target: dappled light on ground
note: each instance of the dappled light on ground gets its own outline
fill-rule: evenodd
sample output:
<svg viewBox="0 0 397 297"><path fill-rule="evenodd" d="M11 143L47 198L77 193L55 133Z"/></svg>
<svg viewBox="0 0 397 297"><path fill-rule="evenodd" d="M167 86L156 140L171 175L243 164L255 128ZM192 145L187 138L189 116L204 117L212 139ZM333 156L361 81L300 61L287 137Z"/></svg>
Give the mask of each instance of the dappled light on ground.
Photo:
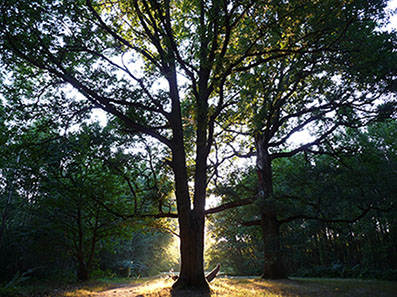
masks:
<svg viewBox="0 0 397 297"><path fill-rule="evenodd" d="M81 287L59 294L50 296L87 297L211 297L302 297L384 297L394 297L397 290L397 282L376 281L349 279L300 279L278 280L264 280L252 277L220 277L211 282L211 292L184 291L172 292L171 287L173 283L172 279L164 277L154 278L115 284L99 284Z"/></svg>
<svg viewBox="0 0 397 297"><path fill-rule="evenodd" d="M168 278L163 278L153 281L145 283L139 287L136 291L138 294L137 296L168 296L170 289L174 281L172 279Z"/></svg>

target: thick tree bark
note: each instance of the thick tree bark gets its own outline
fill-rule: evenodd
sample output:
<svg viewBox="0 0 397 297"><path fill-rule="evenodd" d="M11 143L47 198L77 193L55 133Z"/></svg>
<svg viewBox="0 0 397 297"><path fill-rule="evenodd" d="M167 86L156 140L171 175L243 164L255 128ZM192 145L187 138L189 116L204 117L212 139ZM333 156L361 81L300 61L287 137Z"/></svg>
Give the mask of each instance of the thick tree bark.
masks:
<svg viewBox="0 0 397 297"><path fill-rule="evenodd" d="M205 278L204 265L204 246L205 210L206 180L206 156L201 152L202 148L198 149L196 163L194 200L192 209L187 182L188 181L185 163L185 155L181 145L179 153L177 151L173 152L173 167L176 179L176 192L178 203L178 217L180 233L181 271L177 282L173 285L173 289L184 289L209 290L209 286Z"/></svg>
<svg viewBox="0 0 397 297"><path fill-rule="evenodd" d="M6 203L2 211L1 221L0 230L0 249L2 246L3 235L6 228L6 224L9 216L8 211L12 201L13 190L15 173L16 173L17 167L15 167L13 170L12 176L10 182L10 186ZM16 165L18 166L21 154L22 153L18 153L16 161Z"/></svg>
<svg viewBox="0 0 397 297"><path fill-rule="evenodd" d="M277 219L277 208L271 200L271 196L273 195L273 186L272 173L271 158L264 137L258 136L256 140L257 159L256 161L258 177L258 198L262 200L263 204L263 207L261 211L261 224L264 247L264 269L262 278L275 279L286 278L287 276L280 253L281 252L280 235L279 229L280 225Z"/></svg>
<svg viewBox="0 0 397 297"><path fill-rule="evenodd" d="M277 221L275 213L268 212L270 213L263 213L261 219L261 223L262 233L264 244L264 270L261 278L270 279L277 279L286 278L287 276L284 265L282 260L280 248L280 239L279 224Z"/></svg>
<svg viewBox="0 0 397 297"><path fill-rule="evenodd" d="M181 271L177 282L173 284L173 289L185 289L206 290L210 289L205 278L204 269L204 261L203 257L204 253L204 216L198 214L194 211L192 211L187 222L180 222L180 237L181 243L180 247L181 255Z"/></svg>

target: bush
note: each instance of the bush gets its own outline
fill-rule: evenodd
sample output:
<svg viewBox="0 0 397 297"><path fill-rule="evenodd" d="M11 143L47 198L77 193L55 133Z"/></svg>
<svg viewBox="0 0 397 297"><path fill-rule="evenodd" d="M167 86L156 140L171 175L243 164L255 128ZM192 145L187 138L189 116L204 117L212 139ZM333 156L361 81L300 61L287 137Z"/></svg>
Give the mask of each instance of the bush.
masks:
<svg viewBox="0 0 397 297"><path fill-rule="evenodd" d="M292 274L293 276L306 277L319 277L342 278L354 278L373 279L377 279L390 280L392 281L397 280L397 269L392 269L384 271L375 270L361 267L360 265L356 265L352 267L348 267L340 263L336 263L330 266L316 266L306 267L299 270Z"/></svg>
<svg viewBox="0 0 397 297"><path fill-rule="evenodd" d="M111 279L116 277L118 275L110 270L111 269L102 270L98 268L98 269L93 270L90 274L90 277L93 279Z"/></svg>
<svg viewBox="0 0 397 297"><path fill-rule="evenodd" d="M20 296L20 295L17 289L13 287L0 287L0 296L5 297L15 297Z"/></svg>
<svg viewBox="0 0 397 297"><path fill-rule="evenodd" d="M391 270L387 270L383 272L382 279L393 281L397 281L397 269L389 269Z"/></svg>
<svg viewBox="0 0 397 297"><path fill-rule="evenodd" d="M144 263L140 261L135 261L123 260L115 263L111 268L112 272L120 276L127 277L148 276L149 276L150 272L150 267L149 267Z"/></svg>

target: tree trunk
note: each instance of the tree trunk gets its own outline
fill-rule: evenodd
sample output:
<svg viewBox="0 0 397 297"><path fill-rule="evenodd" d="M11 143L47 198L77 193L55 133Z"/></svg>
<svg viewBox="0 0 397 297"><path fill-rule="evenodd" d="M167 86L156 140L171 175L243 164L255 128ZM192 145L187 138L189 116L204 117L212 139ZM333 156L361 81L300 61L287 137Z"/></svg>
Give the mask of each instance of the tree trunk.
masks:
<svg viewBox="0 0 397 297"><path fill-rule="evenodd" d="M180 234L181 270L178 280L173 286L173 289L179 290L184 289L204 290L209 291L209 286L205 278L204 267L204 239L205 217L204 213L205 207L206 183L206 156L201 153L201 149L198 148L196 164L194 200L192 209L187 183L187 179L185 163L178 163L184 165L174 166L174 170L180 169L181 174L175 172L178 182L176 183L177 195L185 195L178 198L178 215ZM186 176L186 178L179 181L179 177ZM180 157L175 156L175 160Z"/></svg>
<svg viewBox="0 0 397 297"><path fill-rule="evenodd" d="M178 218L180 234L181 271L178 279L173 286L173 290L182 290L186 289L203 290L209 290L209 286L205 278L203 256L204 258L204 209L203 205L198 206L196 201L193 211L191 204L187 182L187 176L184 153L182 150L178 151L173 151L173 168L175 176L178 214ZM197 187L200 185L194 185ZM205 186L205 184L200 186Z"/></svg>
<svg viewBox="0 0 397 297"><path fill-rule="evenodd" d="M82 258L79 258L78 261L77 272L77 276L79 281L87 281L89 278L89 270L86 264Z"/></svg>
<svg viewBox="0 0 397 297"><path fill-rule="evenodd" d="M261 278L270 279L277 279L286 278L287 276L281 255L280 243L280 239L279 224L274 213L268 212L270 213L263 213L261 219L261 223L262 233L264 244L264 270Z"/></svg>
<svg viewBox="0 0 397 297"><path fill-rule="evenodd" d="M166 74L170 89L170 94L173 103L172 110L173 116L170 120L173 131L173 136L174 144L172 148L172 167L174 172L180 236L181 270L178 280L173 286L173 289L187 289L204 290L209 291L209 286L206 280L204 270L204 250L205 204L207 181L207 161L210 144L207 143L208 113L208 100L209 96L208 81L211 69L206 66L208 61L207 58L208 45L205 37L201 41L199 81L198 85L199 89L196 97L196 104L195 109L197 125L195 170L194 181L194 188L193 207L191 204L191 198L188 185L188 176L186 166L186 156L181 117L181 111L177 85L176 68L173 58L171 59L170 72ZM204 27L204 19L202 14L202 24ZM202 8L204 13L204 5Z"/></svg>
<svg viewBox="0 0 397 297"><path fill-rule="evenodd" d="M188 222L184 222L180 221L180 241L181 263L181 269L179 277L177 281L173 286L173 289L181 289L208 290L209 288L208 284L205 278L204 269L204 261L203 257L204 253L204 216L198 214L193 210L188 218Z"/></svg>
<svg viewBox="0 0 397 297"><path fill-rule="evenodd" d="M2 246L2 242L4 233L6 226L7 221L9 216L8 212L8 208L10 207L12 200L13 189L14 183L14 179L17 168L17 166L20 160L20 157L21 153L19 152L17 156L16 163L16 165L13 171L10 182L10 186L7 200L2 212L2 219L0 227L0 249Z"/></svg>
<svg viewBox="0 0 397 297"><path fill-rule="evenodd" d="M257 159L256 161L258 177L258 198L262 202L261 219L261 224L264 247L264 269L262 277L263 278L275 279L286 278L287 276L281 257L281 253L280 234L279 229L280 225L277 219L277 208L272 200L273 190L272 170L271 159L265 139L261 136L257 136L256 141Z"/></svg>
<svg viewBox="0 0 397 297"><path fill-rule="evenodd" d="M84 240L83 225L82 220L81 207L80 203L76 203L76 222L77 226L78 234L77 242L75 242L76 248L77 272L77 277L79 281L85 281L89 279L89 267L85 260L84 253Z"/></svg>

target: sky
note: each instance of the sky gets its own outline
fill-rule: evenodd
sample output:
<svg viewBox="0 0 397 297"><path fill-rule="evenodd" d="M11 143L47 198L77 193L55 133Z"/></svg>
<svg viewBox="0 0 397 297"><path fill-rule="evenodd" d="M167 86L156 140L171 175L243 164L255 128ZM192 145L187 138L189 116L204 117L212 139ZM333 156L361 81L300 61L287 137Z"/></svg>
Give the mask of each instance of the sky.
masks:
<svg viewBox="0 0 397 297"><path fill-rule="evenodd" d="M393 17L391 18L390 27L388 28L392 28L397 29L397 13L395 13ZM397 9L397 0L393 0L389 2L389 9Z"/></svg>

